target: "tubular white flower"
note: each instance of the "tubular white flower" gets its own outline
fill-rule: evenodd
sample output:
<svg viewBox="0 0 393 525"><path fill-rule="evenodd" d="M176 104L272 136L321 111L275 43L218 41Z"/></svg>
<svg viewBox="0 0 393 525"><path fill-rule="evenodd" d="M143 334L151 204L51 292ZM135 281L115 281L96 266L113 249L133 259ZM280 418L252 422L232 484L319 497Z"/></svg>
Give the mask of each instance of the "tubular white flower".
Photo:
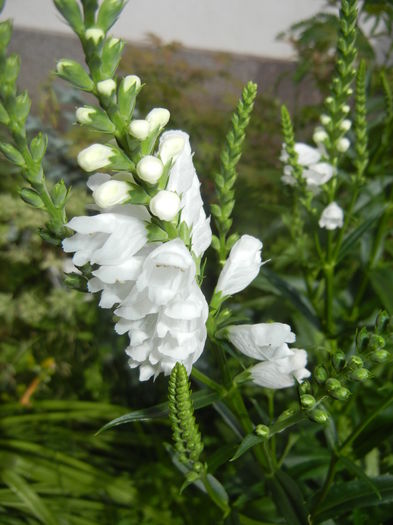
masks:
<svg viewBox="0 0 393 525"><path fill-rule="evenodd" d="M96 112L94 108L82 107L81 107L76 110L76 117L77 121L81 124L88 124L92 122L91 115L94 115Z"/></svg>
<svg viewBox="0 0 393 525"><path fill-rule="evenodd" d="M296 337L289 325L281 323L261 323L252 325L232 325L227 328L228 337L231 343L243 354L256 359L263 360L269 360L284 357L289 354L290 351L287 344L295 342Z"/></svg>
<svg viewBox="0 0 393 525"><path fill-rule="evenodd" d="M350 140L345 137L343 137L338 140L336 145L339 152L344 153L349 149L350 145Z"/></svg>
<svg viewBox="0 0 393 525"><path fill-rule="evenodd" d="M116 205L121 204L125 202L131 198L129 193L130 189L130 185L123 181L113 180L109 180L98 187L93 193L93 197L96 203L99 207L104 208L112 207Z"/></svg>
<svg viewBox="0 0 393 525"><path fill-rule="evenodd" d="M146 120L149 124L149 131L151 132L155 129L160 128L160 129L166 126L169 121L170 117L170 112L165 108L153 108L146 117Z"/></svg>
<svg viewBox="0 0 393 525"><path fill-rule="evenodd" d="M308 145L303 143L295 143L295 150L298 155L298 163L302 166L308 166L315 163L319 162L321 158L321 154L319 150Z"/></svg>
<svg viewBox="0 0 393 525"><path fill-rule="evenodd" d="M123 87L124 91L128 91L131 87L135 85L137 90L141 87L141 78L136 75L127 75L123 80Z"/></svg>
<svg viewBox="0 0 393 525"><path fill-rule="evenodd" d="M254 279L258 275L261 264L261 256L262 242L254 237L247 235L243 235L234 245L224 266L219 277L215 292L221 292L222 296L230 296L246 288Z"/></svg>
<svg viewBox="0 0 393 525"><path fill-rule="evenodd" d="M151 184L156 184L160 178L163 172L164 168L162 161L158 158L151 155L147 155L140 160L137 166L137 172L140 178L145 181Z"/></svg>
<svg viewBox="0 0 393 525"><path fill-rule="evenodd" d="M330 180L333 176L335 172L333 166L325 162L321 162L311 166L303 171L303 176L306 180L308 188L320 186L324 184Z"/></svg>
<svg viewBox="0 0 393 525"><path fill-rule="evenodd" d="M140 140L143 140L147 138L149 134L149 130L150 128L149 124L146 120L136 119L138 120L133 120L129 125L129 131L131 135Z"/></svg>
<svg viewBox="0 0 393 525"><path fill-rule="evenodd" d="M87 40L93 40L94 44L98 44L98 42L104 38L105 34L103 30L99 28L90 28L85 31L85 36Z"/></svg>
<svg viewBox="0 0 393 525"><path fill-rule="evenodd" d="M151 213L160 219L166 221L170 221L175 218L180 209L180 199L178 195L174 192L165 190L160 190L151 200L149 206Z"/></svg>
<svg viewBox="0 0 393 525"><path fill-rule="evenodd" d="M352 123L349 119L345 119L341 122L340 127L340 129L345 132L349 131L351 129Z"/></svg>
<svg viewBox="0 0 393 525"><path fill-rule="evenodd" d="M184 132L173 131L171 132L167 132L162 135L160 139L159 150L159 155L164 165L166 165L170 160L175 161L182 152L185 146L186 142L185 136Z"/></svg>
<svg viewBox="0 0 393 525"><path fill-rule="evenodd" d="M116 82L112 79L107 79L97 83L97 89L98 91L101 95L110 96L115 92L116 88Z"/></svg>
<svg viewBox="0 0 393 525"><path fill-rule="evenodd" d="M79 153L77 157L77 161L80 167L84 170L88 172L94 171L94 170L109 166L111 163L111 159L114 155L113 150L108 146L100 144L93 144Z"/></svg>
<svg viewBox="0 0 393 525"><path fill-rule="evenodd" d="M272 389L280 389L290 387L294 385L296 381L300 383L305 379L310 377L311 373L306 369L307 361L307 354L305 350L292 348L294 349L289 350L290 354L284 357L270 361L265 361L257 364L250 369L251 375L253 382L260 386Z"/></svg>
<svg viewBox="0 0 393 525"><path fill-rule="evenodd" d="M319 226L326 229L330 230L334 230L343 226L344 220L344 213L342 209L336 202L333 202L327 206L323 211L320 218L319 222Z"/></svg>

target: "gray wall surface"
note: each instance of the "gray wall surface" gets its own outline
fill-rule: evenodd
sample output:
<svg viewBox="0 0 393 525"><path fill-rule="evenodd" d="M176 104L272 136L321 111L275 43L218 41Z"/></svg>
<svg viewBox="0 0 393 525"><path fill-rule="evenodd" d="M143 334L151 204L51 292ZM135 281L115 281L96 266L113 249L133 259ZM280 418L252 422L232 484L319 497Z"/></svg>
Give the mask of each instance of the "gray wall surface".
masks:
<svg viewBox="0 0 393 525"><path fill-rule="evenodd" d="M165 42L178 41L187 47L208 50L217 50L275 58L289 59L293 58L293 50L287 43L275 41L277 34L286 29L293 23L316 14L326 4L325 0L130 0L125 9L122 16L112 31L117 36L136 43L143 43L148 33L154 33ZM59 32L68 34L70 30L64 23L54 7L51 0L7 0L3 16L13 18L16 27Z"/></svg>

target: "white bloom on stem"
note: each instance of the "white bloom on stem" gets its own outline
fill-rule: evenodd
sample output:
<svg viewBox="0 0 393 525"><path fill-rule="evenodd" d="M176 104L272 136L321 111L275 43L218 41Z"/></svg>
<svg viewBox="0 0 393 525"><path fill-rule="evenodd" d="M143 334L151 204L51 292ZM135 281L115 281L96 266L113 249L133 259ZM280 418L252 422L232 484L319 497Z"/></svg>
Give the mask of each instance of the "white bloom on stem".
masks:
<svg viewBox="0 0 393 525"><path fill-rule="evenodd" d="M85 36L87 40L93 40L94 44L98 44L98 42L104 38L105 34L103 30L99 28L93 28L90 28L85 31Z"/></svg>
<svg viewBox="0 0 393 525"><path fill-rule="evenodd" d="M93 108L85 107L81 107L76 110L76 117L77 121L81 124L88 124L92 122L91 114L92 115L94 115L97 111Z"/></svg>
<svg viewBox="0 0 393 525"><path fill-rule="evenodd" d="M341 109L343 110L341 111L345 114L348 114L350 111L350 106L346 104L344 104Z"/></svg>
<svg viewBox="0 0 393 525"><path fill-rule="evenodd" d="M93 144L80 152L77 157L77 161L80 167L85 171L89 172L105 167L109 166L111 163L111 158L115 155L111 147L100 144Z"/></svg>
<svg viewBox="0 0 393 525"><path fill-rule="evenodd" d="M170 111L165 108L153 108L148 114L145 119L149 124L149 131L151 132L158 128L160 129L166 126L169 121L170 117Z"/></svg>
<svg viewBox="0 0 393 525"><path fill-rule="evenodd" d="M137 165L137 172L140 178L146 182L152 184L156 184L160 178L163 173L164 167L162 161L158 158L151 155L147 155L141 159Z"/></svg>
<svg viewBox="0 0 393 525"><path fill-rule="evenodd" d="M132 120L128 128L131 135L140 140L144 140L148 137L150 128L149 123L145 120L139 119L135 119L137 120Z"/></svg>
<svg viewBox="0 0 393 525"><path fill-rule="evenodd" d="M321 144L322 144L328 139L328 135L326 131L321 127L317 127L314 132L313 137L314 142L318 145Z"/></svg>
<svg viewBox="0 0 393 525"><path fill-rule="evenodd" d="M343 226L344 220L344 213L342 209L336 202L333 202L327 206L323 211L320 218L319 222L319 226L326 229L330 230L334 230Z"/></svg>
<svg viewBox="0 0 393 525"><path fill-rule="evenodd" d="M127 75L123 80L123 87L124 91L128 91L131 87L135 85L138 90L141 86L141 79L136 75Z"/></svg>
<svg viewBox="0 0 393 525"><path fill-rule="evenodd" d="M345 119L341 122L340 127L340 129L345 132L349 131L351 128L352 124L351 120L347 119Z"/></svg>
<svg viewBox="0 0 393 525"><path fill-rule="evenodd" d="M121 204L125 202L130 199L130 186L125 181L113 180L109 180L98 187L93 193L93 197L97 205L102 208L106 208Z"/></svg>
<svg viewBox="0 0 393 525"><path fill-rule="evenodd" d="M331 122L331 117L325 114L323 114L320 116L320 120L322 124L322 125L326 126L330 124Z"/></svg>
<svg viewBox="0 0 393 525"><path fill-rule="evenodd" d="M334 168L326 162L321 161L321 151L302 143L297 143L295 146L295 150L298 155L298 164L303 167L302 175L306 181L307 187L313 190L329 181L334 176L335 172ZM292 167L288 165L284 165L284 173L281 179L284 184L293 186L296 184L296 180L292 173ZM284 162L288 161L288 156L284 147L280 158Z"/></svg>
<svg viewBox="0 0 393 525"><path fill-rule="evenodd" d="M97 89L98 91L101 95L110 96L115 92L116 88L116 82L112 79L107 79L97 83Z"/></svg>
<svg viewBox="0 0 393 525"><path fill-rule="evenodd" d="M325 162L320 162L313 165L303 171L303 176L306 180L308 188L314 187L322 185L329 181L333 176L335 172L333 166Z"/></svg>
<svg viewBox="0 0 393 525"><path fill-rule="evenodd" d="M221 292L222 296L229 296L239 292L247 287L255 278L258 275L261 264L261 256L262 242L254 237L247 235L243 235L233 246L226 262L220 274L216 288L216 292Z"/></svg>
<svg viewBox="0 0 393 525"><path fill-rule="evenodd" d="M345 137L343 137L339 139L336 144L337 150L342 153L344 153L349 149L350 145L350 140Z"/></svg>
<svg viewBox="0 0 393 525"><path fill-rule="evenodd" d="M278 389L291 387L297 382L301 383L305 379L310 377L311 373L306 369L307 361L307 354L305 350L292 348L287 356L272 360L263 361L252 367L250 371L253 382L260 386L272 389Z"/></svg>
<svg viewBox="0 0 393 525"><path fill-rule="evenodd" d="M165 190L160 190L151 200L149 206L151 213L160 219L166 221L170 221L175 218L178 213L180 209L180 199L178 195L174 192Z"/></svg>
<svg viewBox="0 0 393 525"><path fill-rule="evenodd" d="M308 145L303 143L296 143L294 149L298 156L297 162L302 166L308 166L315 163L319 162L321 158L321 154L319 150ZM287 162L288 158L289 158L284 145L283 147L280 159L283 162Z"/></svg>
<svg viewBox="0 0 393 525"><path fill-rule="evenodd" d="M159 150L159 155L164 165L165 165L170 161L175 161L182 152L186 144L186 140L187 134L181 131L170 131L163 134L160 139Z"/></svg>
<svg viewBox="0 0 393 525"><path fill-rule="evenodd" d="M231 343L243 354L259 360L269 360L284 357L290 353L287 344L295 342L296 338L289 325L281 323L260 323L258 324L232 325L227 328L228 337Z"/></svg>

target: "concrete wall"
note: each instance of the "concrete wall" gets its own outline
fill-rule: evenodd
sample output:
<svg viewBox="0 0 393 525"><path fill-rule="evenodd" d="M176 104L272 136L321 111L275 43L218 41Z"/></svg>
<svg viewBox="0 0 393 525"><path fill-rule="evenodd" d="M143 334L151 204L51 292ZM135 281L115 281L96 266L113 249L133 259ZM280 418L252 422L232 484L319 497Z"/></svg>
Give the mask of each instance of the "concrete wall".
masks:
<svg viewBox="0 0 393 525"><path fill-rule="evenodd" d="M130 0L121 18L113 30L114 34L134 43L143 43L148 33L154 33L165 42L178 41L187 47L206 50L216 50L255 55L272 58L290 59L294 56L290 45L275 40L278 33L288 28L290 24L317 13L326 2L322 0ZM15 27L70 33L69 29L63 22L55 9L51 0L8 0L2 16L14 18Z"/></svg>

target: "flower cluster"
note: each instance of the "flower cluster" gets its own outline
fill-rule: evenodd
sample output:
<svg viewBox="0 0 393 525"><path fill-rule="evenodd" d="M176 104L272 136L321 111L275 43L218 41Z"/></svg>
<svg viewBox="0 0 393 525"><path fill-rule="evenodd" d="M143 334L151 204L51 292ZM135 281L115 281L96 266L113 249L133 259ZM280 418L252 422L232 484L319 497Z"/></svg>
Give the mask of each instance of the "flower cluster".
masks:
<svg viewBox="0 0 393 525"><path fill-rule="evenodd" d="M228 337L232 344L242 353L247 356L261 361L250 369L251 378L258 386L274 389L286 388L294 385L296 381L300 383L312 374L306 369L307 361L307 354L305 350L288 347L288 343L294 343L296 338L289 325L278 323L259 323L261 324L230 326L227 330Z"/></svg>
<svg viewBox="0 0 393 525"><path fill-rule="evenodd" d="M68 227L77 233L63 241L63 247L66 252L74 252L73 261L76 266L83 266L88 263L92 266L92 275L88 282L89 292L101 292L100 307L114 308L119 319L115 327L119 334L128 333L131 342L126 350L131 368L139 367L140 380L147 380L161 373L168 375L178 361L183 364L189 374L193 364L202 353L206 337L207 303L197 283L198 263L211 241L210 221L205 214L200 193L200 183L193 164L191 148L188 135L181 131L168 131L161 135L157 151L141 155L133 170L129 161L129 169L113 175L97 173L90 177L87 184L92 191L97 213L91 216L76 217L69 222ZM79 153L78 162L85 171L92 171L105 167L118 168L120 151L116 147L94 144ZM169 111L155 107L144 120L131 121L128 132L139 140L145 140L152 133L158 135L169 120ZM165 242L152 240L148 232L153 225L166 235L166 225L172 234ZM143 204L135 204L142 189L145 200ZM185 237L179 234L183 224L188 233Z"/></svg>

